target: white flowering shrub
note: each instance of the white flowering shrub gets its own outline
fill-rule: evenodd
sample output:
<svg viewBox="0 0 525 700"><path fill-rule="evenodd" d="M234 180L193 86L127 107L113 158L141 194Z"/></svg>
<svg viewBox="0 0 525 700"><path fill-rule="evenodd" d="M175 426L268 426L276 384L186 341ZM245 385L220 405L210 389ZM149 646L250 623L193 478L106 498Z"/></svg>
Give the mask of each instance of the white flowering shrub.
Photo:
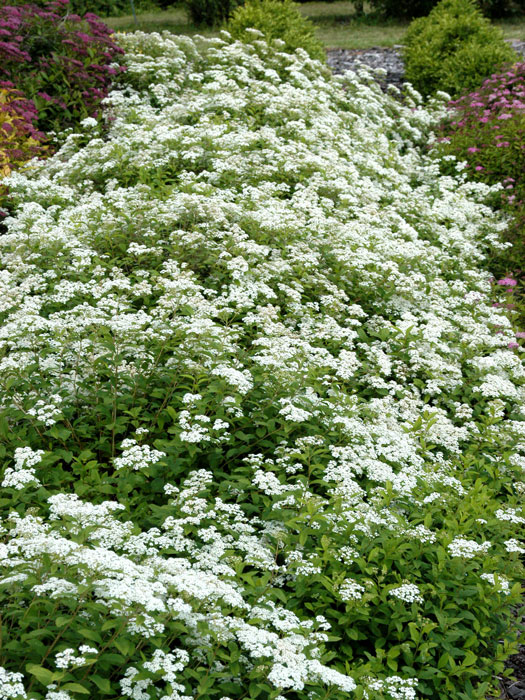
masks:
<svg viewBox="0 0 525 700"><path fill-rule="evenodd" d="M2 464L0 696L19 699L132 698L136 700L307 700L365 698L461 700L484 697L514 644L511 610L520 597L525 449L523 367L518 355L506 347L514 337L502 310L491 306L484 250L497 244L502 223L483 202L488 189L458 176L442 176L423 148L440 108L422 109L414 96L404 105L387 96L364 74L336 78L301 51L289 56L259 41L247 47L228 38L208 40L137 34L122 37L128 68L124 84L107 99L108 131L89 124L46 161L8 178L14 211L0 240L0 450Z"/></svg>

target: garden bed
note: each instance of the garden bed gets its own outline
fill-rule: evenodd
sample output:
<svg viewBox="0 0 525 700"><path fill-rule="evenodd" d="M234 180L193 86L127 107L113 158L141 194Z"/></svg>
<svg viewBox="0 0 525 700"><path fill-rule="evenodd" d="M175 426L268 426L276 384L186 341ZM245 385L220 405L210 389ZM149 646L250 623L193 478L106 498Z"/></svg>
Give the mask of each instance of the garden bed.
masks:
<svg viewBox="0 0 525 700"><path fill-rule="evenodd" d="M0 240L2 298L0 435L4 466L2 593L7 620L1 664L4 684L36 700L112 697L289 700L322 699L474 700L486 696L516 643L515 606L521 602L523 499L525 373L514 331L504 310L493 305L487 254L498 245L506 222L488 206L489 187L467 181L461 166L445 177L425 150L429 135L446 111L438 100L424 107L410 88L405 103L392 99L367 77L337 77L302 51L290 56L258 40L249 47L224 38L210 40L140 34L120 37L128 69L106 102L106 129L89 117L52 158L8 179L13 213Z"/></svg>

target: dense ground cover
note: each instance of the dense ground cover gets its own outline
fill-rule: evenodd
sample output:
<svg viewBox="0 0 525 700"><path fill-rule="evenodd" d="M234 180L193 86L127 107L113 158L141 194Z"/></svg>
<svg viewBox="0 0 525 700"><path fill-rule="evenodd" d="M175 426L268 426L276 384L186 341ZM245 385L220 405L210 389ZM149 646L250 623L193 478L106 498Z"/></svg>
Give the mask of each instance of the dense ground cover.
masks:
<svg viewBox="0 0 525 700"><path fill-rule="evenodd" d="M486 204L487 186L468 182L461 166L445 177L424 150L429 130L445 109L395 101L367 79L336 78L301 51L291 57L266 44L139 35L122 37L128 67L121 90L110 95L107 130L89 118L55 155L27 173L13 173L8 181L15 210L1 239L0 451L2 456L2 645L0 669L3 697L60 700L85 696L179 699L436 698L443 700L482 698L512 645L511 606L519 600L523 478L523 369L508 319L491 301L486 256L504 225Z"/></svg>

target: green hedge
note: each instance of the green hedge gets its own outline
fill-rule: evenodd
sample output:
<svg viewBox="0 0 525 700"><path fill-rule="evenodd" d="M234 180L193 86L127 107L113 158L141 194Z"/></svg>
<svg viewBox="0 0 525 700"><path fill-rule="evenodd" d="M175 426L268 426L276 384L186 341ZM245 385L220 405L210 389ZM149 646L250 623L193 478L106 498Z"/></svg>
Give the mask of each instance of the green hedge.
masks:
<svg viewBox="0 0 525 700"><path fill-rule="evenodd" d="M326 54L322 44L315 36L315 28L313 24L302 16L296 3L286 0L251 0L244 5L236 9L227 25L227 29L233 37L248 42L254 38L249 29L255 29L262 33L265 39L269 42L277 39L284 42L283 51L292 52L299 48L303 49L313 58L326 61Z"/></svg>
<svg viewBox="0 0 525 700"><path fill-rule="evenodd" d="M409 27L405 36L404 58L405 62L405 76L423 95L427 96L439 90L443 90L454 96L475 88L498 67L517 58L516 53L504 40L502 31L491 24L489 20L483 16L473 0L442 0L427 16L414 20Z"/></svg>

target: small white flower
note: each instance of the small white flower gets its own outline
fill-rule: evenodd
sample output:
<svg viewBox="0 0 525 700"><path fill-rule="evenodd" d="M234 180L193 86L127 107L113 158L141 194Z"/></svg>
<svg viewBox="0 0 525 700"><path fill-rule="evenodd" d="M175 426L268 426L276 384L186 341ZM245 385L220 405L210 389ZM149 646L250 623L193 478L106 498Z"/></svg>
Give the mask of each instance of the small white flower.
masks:
<svg viewBox="0 0 525 700"><path fill-rule="evenodd" d="M456 537L447 547L452 557L459 557L467 559L470 559L479 554L484 554L491 548L491 542L485 542L480 544L475 541L460 537Z"/></svg>
<svg viewBox="0 0 525 700"><path fill-rule="evenodd" d="M7 671L4 667L0 667L0 698L3 700L9 700L14 699L18 700L21 698L25 699L27 696L23 683L24 678L22 673Z"/></svg>
<svg viewBox="0 0 525 700"><path fill-rule="evenodd" d="M136 471L154 465L167 455L163 452L152 448L146 444L139 445L133 438L128 438L123 441L121 445L123 449L123 454L119 457L115 458L113 462L116 469L129 468Z"/></svg>
<svg viewBox="0 0 525 700"><path fill-rule="evenodd" d="M88 117L82 120L81 119L80 125L86 129L90 129L95 128L98 124L97 120L92 117Z"/></svg>
<svg viewBox="0 0 525 700"><path fill-rule="evenodd" d="M344 580L339 589L339 596L344 602L355 600L360 600L362 596L365 591L365 588L352 579L348 578Z"/></svg>
<svg viewBox="0 0 525 700"><path fill-rule="evenodd" d="M392 596L406 602L410 603L414 602L423 603L424 601L423 597L421 596L419 587L417 585L408 583L410 584L403 584L400 586L392 589L388 591L388 595Z"/></svg>
<svg viewBox="0 0 525 700"><path fill-rule="evenodd" d="M514 539L510 539L504 542L506 550L510 553L514 553L525 554L525 548L518 540Z"/></svg>
<svg viewBox="0 0 525 700"><path fill-rule="evenodd" d="M510 588L509 581L505 578L498 575L497 582L494 574L486 573L482 573L480 576L481 579L485 580L497 588L497 590L505 595L510 595Z"/></svg>

